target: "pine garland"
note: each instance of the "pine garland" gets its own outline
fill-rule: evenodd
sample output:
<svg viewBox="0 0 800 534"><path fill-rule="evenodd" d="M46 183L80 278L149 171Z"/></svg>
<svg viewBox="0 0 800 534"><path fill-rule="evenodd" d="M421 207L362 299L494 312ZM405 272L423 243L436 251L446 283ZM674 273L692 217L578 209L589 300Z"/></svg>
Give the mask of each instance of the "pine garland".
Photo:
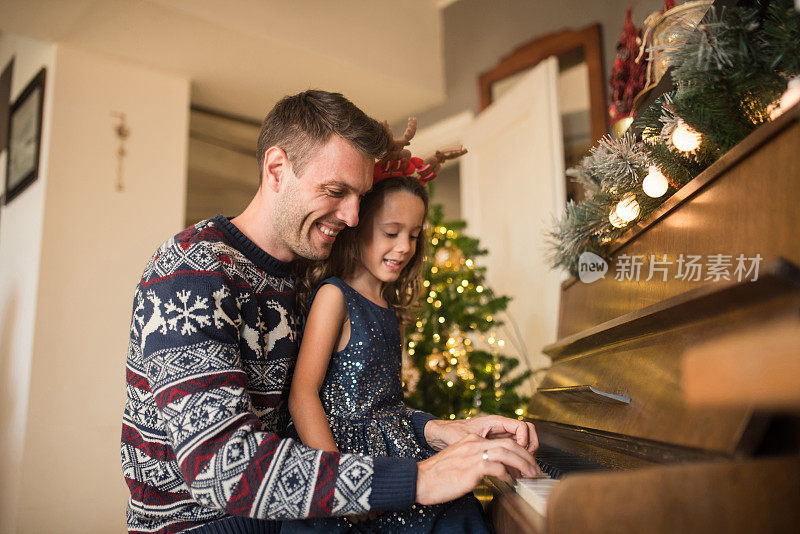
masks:
<svg viewBox="0 0 800 534"><path fill-rule="evenodd" d="M673 91L658 98L652 106L638 116L634 127L641 127L641 136L643 140L643 149L649 162L654 162L666 177L675 191L690 181L718 158L721 154L718 146L707 138L694 154L686 154L673 148L671 144L671 136L680 118L675 113L672 99L675 92Z"/></svg>
<svg viewBox="0 0 800 534"><path fill-rule="evenodd" d="M628 134L619 139L604 136L576 168L569 169L566 174L585 187L586 199L578 203L568 203L562 216L555 221L549 234L552 267L563 267L576 275L579 255L587 250L606 258L609 244L622 235L637 221L646 217L675 191L690 181L759 126L770 120L770 109L786 89L788 80L800 73L800 19L791 0L776 0L762 5L738 7L719 13L712 7L697 26L678 25L675 38L669 44L651 48L662 52L669 62L676 89L656 100L652 106L637 115L632 129L641 131L641 141ZM659 198L652 198L643 193L642 182L652 165L667 177L669 185L667 193ZM681 152L672 143L672 134L683 122L701 135L700 145L692 152ZM639 208L638 216L619 227L612 226L613 213L622 198L634 198Z"/></svg>
<svg viewBox="0 0 800 534"><path fill-rule="evenodd" d="M760 125L769 120L768 106L779 98L791 76L800 72L800 30L797 16L791 0L777 0L764 7L741 7L730 10L722 20L717 12L712 8L697 29L685 28L678 31L676 44L663 47L664 53L673 68L673 78L678 88L674 97L674 111L693 127L719 146L723 153L730 149Z"/></svg>

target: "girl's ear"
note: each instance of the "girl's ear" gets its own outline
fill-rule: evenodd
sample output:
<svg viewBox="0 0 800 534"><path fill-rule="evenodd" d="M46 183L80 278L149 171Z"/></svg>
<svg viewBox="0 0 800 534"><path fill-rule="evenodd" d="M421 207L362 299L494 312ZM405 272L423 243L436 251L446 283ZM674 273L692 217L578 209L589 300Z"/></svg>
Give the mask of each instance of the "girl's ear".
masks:
<svg viewBox="0 0 800 534"><path fill-rule="evenodd" d="M291 166L287 156L281 148L276 146L272 146L265 152L263 165L262 180L262 186L270 189L277 193L287 178L287 173L291 171Z"/></svg>

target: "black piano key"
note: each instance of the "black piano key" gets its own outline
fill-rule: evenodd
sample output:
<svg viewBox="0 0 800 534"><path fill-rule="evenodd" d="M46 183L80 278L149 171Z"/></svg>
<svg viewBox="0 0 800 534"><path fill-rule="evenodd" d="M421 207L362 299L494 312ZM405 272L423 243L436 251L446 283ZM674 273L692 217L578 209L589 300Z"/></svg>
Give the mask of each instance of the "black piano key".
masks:
<svg viewBox="0 0 800 534"><path fill-rule="evenodd" d="M543 471L553 478L558 479L571 473L584 471L601 470L605 469L605 467L570 453L545 445L540 445L536 453L537 462Z"/></svg>

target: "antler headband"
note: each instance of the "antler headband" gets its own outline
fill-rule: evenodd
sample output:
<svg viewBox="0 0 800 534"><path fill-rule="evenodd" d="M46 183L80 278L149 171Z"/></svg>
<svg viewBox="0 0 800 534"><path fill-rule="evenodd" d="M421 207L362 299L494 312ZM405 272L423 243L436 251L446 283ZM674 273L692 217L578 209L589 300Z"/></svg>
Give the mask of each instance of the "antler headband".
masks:
<svg viewBox="0 0 800 534"><path fill-rule="evenodd" d="M382 123L392 139L387 155L381 160L375 164L373 176L373 184L387 178L399 176L415 176L422 184L426 184L436 178L438 172L445 161L459 157L468 151L461 146L449 149L437 150L434 155L424 160L417 157L412 157L411 152L406 148L417 131L417 118L409 118L407 128L402 138L396 140L388 122Z"/></svg>

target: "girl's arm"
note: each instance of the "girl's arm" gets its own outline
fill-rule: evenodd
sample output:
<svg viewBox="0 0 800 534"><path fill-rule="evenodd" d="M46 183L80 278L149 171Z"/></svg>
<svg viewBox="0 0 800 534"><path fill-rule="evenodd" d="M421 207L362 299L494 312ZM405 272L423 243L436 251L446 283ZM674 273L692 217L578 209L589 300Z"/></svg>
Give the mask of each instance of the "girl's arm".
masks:
<svg viewBox="0 0 800 534"><path fill-rule="evenodd" d="M300 438L305 445L319 450L338 451L327 419L319 397L319 391L325 377L331 355L337 345L347 313L343 293L336 287L327 283L317 291L305 327L291 386L289 401L289 409L297 431Z"/></svg>

